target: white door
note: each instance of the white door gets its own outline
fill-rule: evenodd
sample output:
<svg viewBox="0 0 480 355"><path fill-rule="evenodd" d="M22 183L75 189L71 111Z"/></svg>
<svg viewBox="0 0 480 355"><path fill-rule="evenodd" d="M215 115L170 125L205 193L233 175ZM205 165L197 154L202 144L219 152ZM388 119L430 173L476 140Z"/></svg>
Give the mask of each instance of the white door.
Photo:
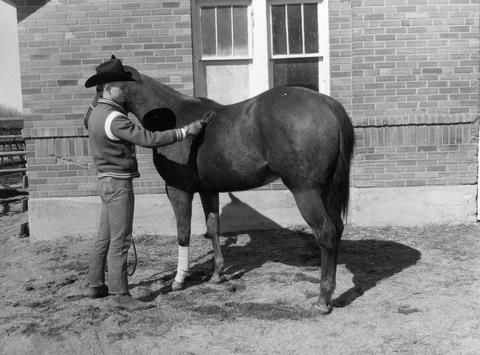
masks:
<svg viewBox="0 0 480 355"><path fill-rule="evenodd" d="M223 104L234 103L256 95L272 87L288 85L304 86L325 93L329 94L328 17L328 1L272 0L233 0L229 1L209 0L193 0L192 7L195 95L207 97Z"/></svg>

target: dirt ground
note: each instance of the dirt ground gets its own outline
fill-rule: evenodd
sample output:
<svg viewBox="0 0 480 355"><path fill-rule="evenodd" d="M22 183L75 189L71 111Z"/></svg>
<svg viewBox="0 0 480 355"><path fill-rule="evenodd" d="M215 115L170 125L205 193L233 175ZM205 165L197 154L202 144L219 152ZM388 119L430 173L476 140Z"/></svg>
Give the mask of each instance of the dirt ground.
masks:
<svg viewBox="0 0 480 355"><path fill-rule="evenodd" d="M109 298L94 300L86 298L86 278L90 240L70 238L61 241L33 243L27 238L18 238L19 225L26 220L26 213L21 213L21 194L4 190L1 195L0 272L0 354L395 354L480 354L480 227L476 225L435 225L418 228L363 228L347 226L341 246L335 298L345 305L327 316L319 316L311 306L319 292L319 250L307 229L256 231L222 236L226 281L216 286L205 282L210 274L212 254L210 241L198 235L192 238L192 272L185 290L173 293L168 290L176 268L176 239L159 235L137 236L138 268L130 280L132 295L156 304L154 309L133 313L115 310Z"/></svg>

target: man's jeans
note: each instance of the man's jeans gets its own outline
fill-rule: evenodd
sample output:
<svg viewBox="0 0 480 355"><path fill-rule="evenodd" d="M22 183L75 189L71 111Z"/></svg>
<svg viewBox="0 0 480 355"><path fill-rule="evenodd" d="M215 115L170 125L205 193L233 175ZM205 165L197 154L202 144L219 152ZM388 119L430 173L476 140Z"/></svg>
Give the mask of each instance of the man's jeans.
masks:
<svg viewBox="0 0 480 355"><path fill-rule="evenodd" d="M110 177L103 177L98 180L98 192L102 202L101 215L98 233L94 242L93 248L90 259L88 278L89 286L94 287L103 286L105 283L105 260L108 264L108 284L110 293L115 294L128 294L127 257L132 238L132 230L134 210L134 196L132 184L132 179L118 179Z"/></svg>

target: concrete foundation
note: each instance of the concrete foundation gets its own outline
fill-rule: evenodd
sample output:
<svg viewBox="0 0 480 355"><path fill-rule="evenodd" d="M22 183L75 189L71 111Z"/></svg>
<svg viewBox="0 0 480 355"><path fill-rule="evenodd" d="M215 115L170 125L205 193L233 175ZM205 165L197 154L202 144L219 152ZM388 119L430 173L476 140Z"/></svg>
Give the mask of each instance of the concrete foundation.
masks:
<svg viewBox="0 0 480 355"><path fill-rule="evenodd" d="M385 188L352 188L350 210L346 223L363 226L378 226L393 225L410 226L451 223L456 224L476 222L476 185L462 185L460 186ZM289 191L281 190L270 191L255 190L233 193L224 193L220 194L221 226L222 233L253 229L270 229L306 224L295 205L293 197ZM93 237L96 231L100 210L99 197L84 197L82 198L46 198L29 200L29 226L32 240L50 240L70 236ZM134 227L134 235L149 234L176 235L176 222L171 206L165 194L157 195L136 195ZM201 234L205 232L204 216L199 197L195 196L193 204L192 234Z"/></svg>
<svg viewBox="0 0 480 355"><path fill-rule="evenodd" d="M477 193L476 185L460 185L458 186L435 186L388 188L371 188L353 189L350 204L350 212L348 218L348 223L363 226L384 226L388 225L403 226L421 226L431 224L459 224L476 222L477 218L476 201Z"/></svg>

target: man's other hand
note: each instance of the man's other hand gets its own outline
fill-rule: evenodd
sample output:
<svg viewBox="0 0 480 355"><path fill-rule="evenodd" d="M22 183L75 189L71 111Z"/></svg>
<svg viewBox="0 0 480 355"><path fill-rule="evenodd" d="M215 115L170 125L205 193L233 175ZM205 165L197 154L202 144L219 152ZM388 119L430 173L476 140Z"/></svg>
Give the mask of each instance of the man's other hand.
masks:
<svg viewBox="0 0 480 355"><path fill-rule="evenodd" d="M214 111L210 111L206 113L205 113L202 118L193 122L186 126L187 130L187 135L191 136L195 136L202 132L204 126L211 122L216 115Z"/></svg>

